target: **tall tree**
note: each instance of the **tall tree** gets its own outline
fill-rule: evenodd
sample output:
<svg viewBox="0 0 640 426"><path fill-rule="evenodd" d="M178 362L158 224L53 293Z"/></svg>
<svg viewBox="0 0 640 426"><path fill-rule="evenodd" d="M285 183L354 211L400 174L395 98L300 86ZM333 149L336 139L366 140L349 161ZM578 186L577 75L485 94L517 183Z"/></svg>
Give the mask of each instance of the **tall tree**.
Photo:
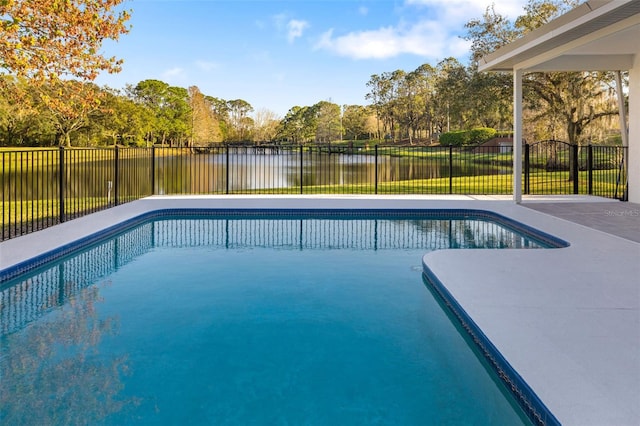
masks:
<svg viewBox="0 0 640 426"><path fill-rule="evenodd" d="M0 77L0 120L0 139L3 145L22 145L27 139L27 135L32 119L40 114L36 107L37 103L33 92L24 78L20 78L5 75Z"/></svg>
<svg viewBox="0 0 640 426"><path fill-rule="evenodd" d="M341 126L341 109L339 105L328 101L320 101L312 107L315 113L315 121L316 125L315 138L316 142L330 143L333 141L340 139L342 129Z"/></svg>
<svg viewBox="0 0 640 426"><path fill-rule="evenodd" d="M449 57L443 60L437 65L437 69L435 105L436 112L435 119L440 131L450 131L452 128L461 129L468 127L468 113L469 109L467 104L469 81L469 77L468 70L457 59Z"/></svg>
<svg viewBox="0 0 640 426"><path fill-rule="evenodd" d="M100 71L116 72L120 70L122 62L114 57L107 58L99 53L104 40L110 39L115 40L128 31L126 24L131 12L117 8L124 0L1 0L0 5L0 68L20 76L31 77L37 80L48 80L66 76L82 80L93 80Z"/></svg>
<svg viewBox="0 0 640 426"><path fill-rule="evenodd" d="M192 86L188 88L189 96L189 101L191 112L191 140L192 146L201 146L212 142L221 140L221 134L217 120L207 98L202 94L197 86Z"/></svg>
<svg viewBox="0 0 640 426"><path fill-rule="evenodd" d="M227 102L230 118L231 134L230 136L233 141L241 141L248 140L249 132L253 125L253 121L248 114L252 112L253 108L247 101L241 99L231 100Z"/></svg>
<svg viewBox="0 0 640 426"><path fill-rule="evenodd" d="M471 49L471 59L473 63L477 63L481 58L491 53L501 47L515 40L518 36L518 32L507 18L495 11L495 4L487 7L481 19L473 19L466 23L467 34L464 39L472 42Z"/></svg>
<svg viewBox="0 0 640 426"><path fill-rule="evenodd" d="M276 113L267 109L259 109L254 115L254 126L253 133L255 142L270 142L274 140L277 134L280 119Z"/></svg>
<svg viewBox="0 0 640 426"><path fill-rule="evenodd" d="M278 130L278 137L297 144L302 144L314 137L316 128L315 115L313 108L306 106L302 107L298 106L293 106L287 113L280 123Z"/></svg>
<svg viewBox="0 0 640 426"><path fill-rule="evenodd" d="M476 67L470 68L468 95L466 99L466 104L468 108L468 121L471 126L476 126L493 128L502 130L507 129L512 127L512 95L513 87L512 76L507 73L482 73L478 72Z"/></svg>
<svg viewBox="0 0 640 426"><path fill-rule="evenodd" d="M355 140L367 134L368 130L368 120L371 115L369 108L358 105L345 105L342 122L345 135L345 139Z"/></svg>
<svg viewBox="0 0 640 426"><path fill-rule="evenodd" d="M164 144L168 142L172 146L188 142L188 135L191 128L189 98L187 89L170 86L166 83L158 80L145 80L140 82L134 87L127 88L130 95L135 101L147 106L152 111L155 118L152 133L147 137L153 142Z"/></svg>
<svg viewBox="0 0 640 426"><path fill-rule="evenodd" d="M411 73L415 81L417 93L415 101L415 108L422 110L417 112L419 120L415 125L415 129L425 131L427 138L431 139L435 130L435 102L437 75L437 69L429 64L423 64Z"/></svg>
<svg viewBox="0 0 640 426"><path fill-rule="evenodd" d="M383 114L384 102L384 94L386 90L386 85L382 77L377 74L373 74L370 79L366 84L370 89L369 93L365 94L365 98L370 101L376 117L376 130L378 139L382 139L380 124Z"/></svg>
<svg viewBox="0 0 640 426"><path fill-rule="evenodd" d="M90 117L89 129L89 133L102 136L101 140L96 140L95 143L102 143L141 146L145 145L149 142L145 138L147 134L151 131L154 120L150 109L144 105L137 103L115 90L109 89L104 89L105 94L99 111Z"/></svg>
<svg viewBox="0 0 640 426"><path fill-rule="evenodd" d="M211 96L205 96L205 99L210 110L214 118L218 123L218 128L220 132L219 140L224 141L228 140L229 136L229 131L230 127L229 122L229 106L226 100L219 98Z"/></svg>

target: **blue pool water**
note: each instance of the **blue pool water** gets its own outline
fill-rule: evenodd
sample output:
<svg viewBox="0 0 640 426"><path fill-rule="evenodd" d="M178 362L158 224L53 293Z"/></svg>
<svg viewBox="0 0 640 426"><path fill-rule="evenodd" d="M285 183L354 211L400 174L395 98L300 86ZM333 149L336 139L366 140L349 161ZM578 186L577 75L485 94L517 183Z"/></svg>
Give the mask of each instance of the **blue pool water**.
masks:
<svg viewBox="0 0 640 426"><path fill-rule="evenodd" d="M479 220L359 219L247 219L167 218L140 224L132 229L3 284L0 293L0 424L302 424L319 425L352 424L445 424L514 425L528 422L511 397L491 374L421 280L421 257L429 250L450 247L538 248L546 245L491 222Z"/></svg>

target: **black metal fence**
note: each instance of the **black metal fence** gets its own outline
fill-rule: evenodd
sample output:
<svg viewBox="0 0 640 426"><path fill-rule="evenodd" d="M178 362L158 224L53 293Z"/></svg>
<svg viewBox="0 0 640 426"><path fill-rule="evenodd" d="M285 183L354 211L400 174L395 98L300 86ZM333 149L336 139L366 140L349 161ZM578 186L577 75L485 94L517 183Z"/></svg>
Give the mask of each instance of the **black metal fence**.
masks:
<svg viewBox="0 0 640 426"><path fill-rule="evenodd" d="M43 150L1 150L0 178L2 221L1 241L153 194L482 194L512 194L512 146L453 147L431 146L387 146L277 145L225 146L202 148L66 148ZM556 141L546 141L523 146L523 193L528 194L590 194L626 200L626 151L623 147L592 145L580 147Z"/></svg>

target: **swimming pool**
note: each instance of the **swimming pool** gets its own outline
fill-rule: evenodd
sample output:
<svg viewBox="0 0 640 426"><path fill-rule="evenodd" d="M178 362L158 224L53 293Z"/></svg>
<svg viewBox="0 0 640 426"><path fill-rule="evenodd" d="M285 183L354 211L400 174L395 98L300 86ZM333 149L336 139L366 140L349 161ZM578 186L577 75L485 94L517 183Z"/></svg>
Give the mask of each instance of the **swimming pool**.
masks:
<svg viewBox="0 0 640 426"><path fill-rule="evenodd" d="M345 212L222 212L165 211L142 217L83 241L79 247L66 247L20 267L30 269L27 276L19 276L17 270L5 271L0 296L1 367L0 402L3 422L27 419L68 423L210 423L409 424L440 423L511 424L527 422L512 397L495 378L421 282L422 256L426 251L450 247L541 248L562 243L516 224L472 212L362 212L345 217Z"/></svg>

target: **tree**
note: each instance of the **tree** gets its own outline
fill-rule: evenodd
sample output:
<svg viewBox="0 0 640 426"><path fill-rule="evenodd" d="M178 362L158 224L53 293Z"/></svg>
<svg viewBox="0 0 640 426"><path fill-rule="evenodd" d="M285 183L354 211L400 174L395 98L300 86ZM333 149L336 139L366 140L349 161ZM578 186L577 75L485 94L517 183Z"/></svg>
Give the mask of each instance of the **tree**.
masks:
<svg viewBox="0 0 640 426"><path fill-rule="evenodd" d="M315 131L315 141L318 142L330 143L341 138L341 110L340 106L328 101L320 101L312 107L315 117L316 130Z"/></svg>
<svg viewBox="0 0 640 426"><path fill-rule="evenodd" d="M187 89L170 86L166 83L158 80L145 80L140 82L134 87L129 87L128 91L131 97L137 102L148 107L152 111L155 118L152 133L147 137L153 142L164 144L168 142L171 146L185 142L191 128L189 97Z"/></svg>
<svg viewBox="0 0 640 426"><path fill-rule="evenodd" d="M168 126L165 129L171 146L178 145L176 146L184 145L188 146L189 141L188 138L190 127L190 111L188 90L184 88L173 86L167 88L167 95L165 99L166 106L162 109L164 121Z"/></svg>
<svg viewBox="0 0 640 426"><path fill-rule="evenodd" d="M40 98L44 106L48 109L52 119L52 124L56 131L59 145L71 147L71 133L81 129L87 126L90 114L97 112L100 107L104 94L93 84L72 80L66 81L62 80L58 80L45 87L41 87Z"/></svg>
<svg viewBox="0 0 640 426"><path fill-rule="evenodd" d="M89 129L89 133L103 136L97 143L104 142L114 145L118 144L140 146L145 145L145 136L151 131L151 127L153 123L153 117L150 110L145 106L137 103L116 91L109 89L104 89L105 94L100 110L90 117Z"/></svg>
<svg viewBox="0 0 640 426"><path fill-rule="evenodd" d="M425 83L423 80L424 75L418 70L406 74L399 82L398 97L396 104L396 109L399 123L406 131L405 133L411 145L420 127L420 124L424 117L425 106L424 104L427 99L428 94L422 90Z"/></svg>
<svg viewBox="0 0 640 426"><path fill-rule="evenodd" d="M214 113L205 96L200 92L199 88L195 86L191 86L188 90L189 96L189 101L191 112L191 142L192 146L199 146L204 145L213 141L221 139L221 134L218 123L215 117Z"/></svg>
<svg viewBox="0 0 640 426"><path fill-rule="evenodd" d="M504 129L512 127L512 98L513 84L511 75L507 73L479 73L475 67L470 70L468 91L469 95L466 100L466 104L468 108L468 121L472 127L485 127L499 129Z"/></svg>
<svg viewBox="0 0 640 426"><path fill-rule="evenodd" d="M253 107L247 102L241 99L235 99L227 102L230 118L231 134L230 136L232 140L239 141L248 140L249 132L253 125L253 120L247 115L253 111Z"/></svg>
<svg viewBox="0 0 640 426"><path fill-rule="evenodd" d="M229 122L229 107L227 101L223 99L218 98L211 96L205 96L205 99L210 110L213 116L218 123L218 128L220 132L219 140L224 141L228 140L230 127Z"/></svg>
<svg viewBox="0 0 640 426"><path fill-rule="evenodd" d="M534 121L526 121L525 133L532 133L531 128L546 119L548 129L558 122L562 123L564 136L570 144L579 144L583 142L585 129L600 119L617 113L614 107L614 100L609 89L612 76L606 73L580 72L567 72L545 73L536 72L527 74L523 80L523 88L525 105L529 111L525 111L525 116ZM472 41L472 55L475 61L503 45L547 23L561 14L578 5L577 0L529 0L524 8L525 12L513 23L496 13L492 7L487 8L482 20L473 20L466 25L468 32L466 39ZM498 77L497 84L505 86Z"/></svg>
<svg viewBox="0 0 640 426"><path fill-rule="evenodd" d="M113 57L107 58L98 53L104 40L109 39L117 40L119 36L129 31L126 24L131 14L126 10L117 10L123 0L1 0L0 5L0 68L19 76L30 77L37 81L56 80L62 75L82 80L92 80L103 70L111 73L120 71L122 61Z"/></svg>
<svg viewBox="0 0 640 426"><path fill-rule="evenodd" d="M315 113L313 109L307 106L303 107L297 106L293 106L287 113L284 118L280 123L278 130L278 137L297 144L301 144L314 137L316 128L315 117Z"/></svg>
<svg viewBox="0 0 640 426"><path fill-rule="evenodd" d="M0 120L0 139L3 145L21 145L26 142L29 129L33 127L32 120L40 114L36 107L37 103L34 98L33 90L31 90L24 78L20 78L5 75L0 77Z"/></svg>
<svg viewBox="0 0 640 426"><path fill-rule="evenodd" d="M468 114L469 108L466 100L470 97L468 92L469 84L469 76L468 71L457 59L449 57L443 60L437 65L436 90L436 95L434 99L435 105L435 119L440 131L448 131L452 128L462 129L468 126Z"/></svg>
<svg viewBox="0 0 640 426"><path fill-rule="evenodd" d="M417 121L414 126L415 130L424 130L427 134L426 136L431 139L435 131L435 113L436 105L435 100L437 76L437 69L429 64L423 64L410 73L415 82L416 90L415 105L413 107L417 109Z"/></svg>
<svg viewBox="0 0 640 426"><path fill-rule="evenodd" d="M367 134L368 130L368 121L370 116L372 115L367 107L356 105L345 105L342 122L345 135L345 139L355 140Z"/></svg>
<svg viewBox="0 0 640 426"><path fill-rule="evenodd" d="M509 20L495 11L493 3L491 6L487 7L481 19L474 19L466 23L467 34L464 39L472 42L471 49L471 59L473 63L477 63L481 58L491 53L501 47L517 39L518 33Z"/></svg>
<svg viewBox="0 0 640 426"><path fill-rule="evenodd" d="M380 126L380 122L383 115L384 101L383 97L385 90L385 83L380 75L374 73L366 84L370 88L370 92L365 95L365 98L370 101L376 117L376 134L377 139L381 139L382 136Z"/></svg>
<svg viewBox="0 0 640 426"><path fill-rule="evenodd" d="M254 140L258 142L270 142L276 137L280 120L276 113L267 109L259 109L254 116L254 126L253 130Z"/></svg>
<svg viewBox="0 0 640 426"><path fill-rule="evenodd" d="M392 72L386 72L379 76L374 74L366 85L371 87L371 92L364 96L373 102L373 106L378 118L382 123L385 136L390 134L394 141L396 140L397 108L398 94L398 90L406 74L404 70L397 70Z"/></svg>
<svg viewBox="0 0 640 426"><path fill-rule="evenodd" d="M607 80L611 81L612 77L600 72L571 72L569 73L536 73L527 80L529 90L528 105L533 112L532 119L537 120L548 118L552 120L558 118L565 125L564 132L569 143L580 145L586 142L585 131L588 126L602 118L618 114L615 98L610 85L605 84Z"/></svg>

